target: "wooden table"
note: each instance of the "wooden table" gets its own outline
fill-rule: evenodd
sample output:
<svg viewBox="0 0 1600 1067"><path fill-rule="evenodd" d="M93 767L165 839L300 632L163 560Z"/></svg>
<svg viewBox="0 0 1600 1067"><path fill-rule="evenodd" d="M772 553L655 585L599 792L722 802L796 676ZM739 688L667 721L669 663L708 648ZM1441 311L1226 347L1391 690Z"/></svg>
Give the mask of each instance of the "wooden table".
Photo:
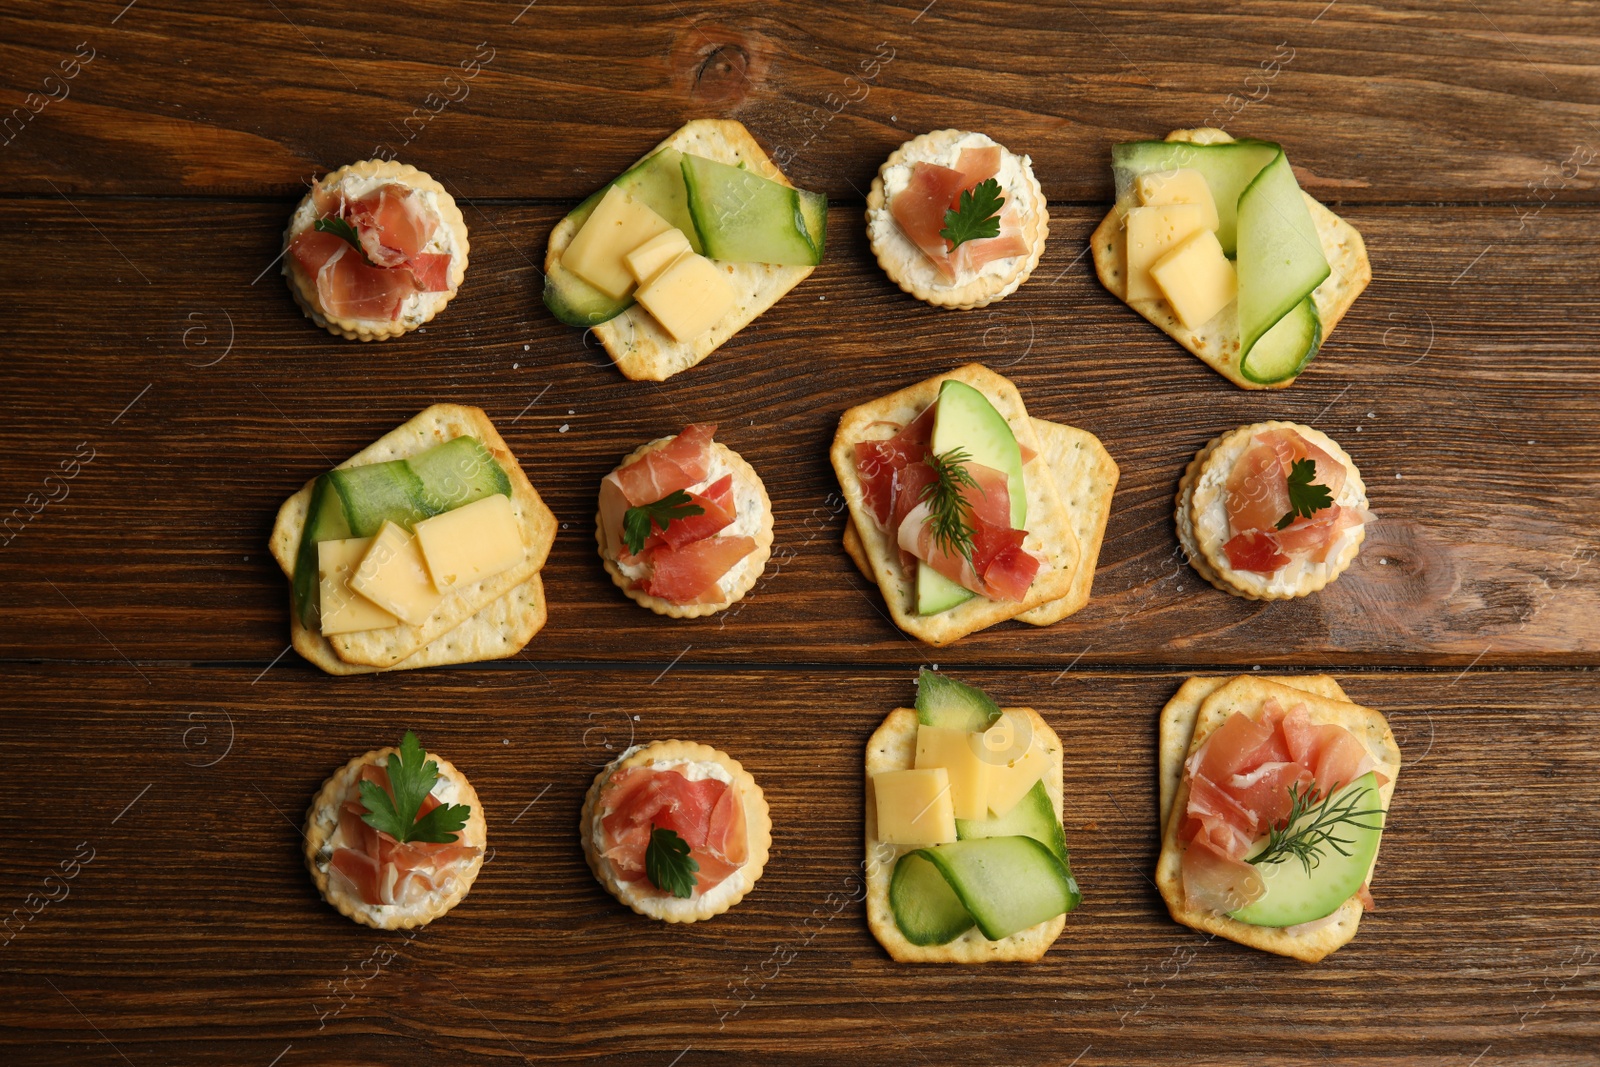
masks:
<svg viewBox="0 0 1600 1067"><path fill-rule="evenodd" d="M10 5L0 17L0 214L6 236L0 503L11 516L0 555L3 743L15 812L0 868L0 907L27 917L1 948L5 1063L207 1063L1047 1064L1289 1063L1568 1064L1600 1062L1599 574L1594 495L1600 468L1600 42L1594 5L1508 3L1157 5L981 3L337 3L104 0ZM1035 414L1093 430L1123 468L1091 606L1048 631L1006 624L936 653L901 636L839 548L842 516L824 450L843 408L974 358L1016 379ZM1407 756L1369 917L1354 943L1314 968L1176 927L1154 893L1154 717L1185 675L1256 670L1335 672L1353 697L1387 713ZM285 586L264 545L277 502L312 475L435 400L486 407L563 523L546 572L550 623L520 657L466 669L330 679L286 651ZM895 965L874 944L855 898L864 738L929 662L1044 712L1066 740L1067 837L1086 900L1041 964L941 970ZM1100 288L1082 252L1109 200L1108 145L1207 122L1285 143L1302 182L1367 236L1375 279L1311 370L1288 392L1245 394L1177 349ZM549 228L573 204L689 117L734 116L831 203L828 259L809 281L698 368L662 384L630 383L541 306L539 262ZM756 893L716 921L683 929L643 921L617 905L587 874L574 833L582 790L616 745L671 736L715 742L753 769L775 813L774 857ZM1171 497L1183 465L1216 432L1269 417L1314 422L1357 457L1380 517L1352 571L1317 597L1269 606L1222 596L1185 566L1171 528ZM298 859L300 812L325 774L409 727L471 774L486 806L494 855L465 905L414 938L359 928L320 903ZM464 205L474 250L462 295L424 332L369 347L330 338L300 316L273 265L288 211L313 176L385 148L441 178ZM619 596L595 561L590 527L597 481L635 443L708 419L767 479L779 530L775 564L736 614L690 623L657 619ZM984 130L1032 158L1052 207L1050 247L1032 280L1002 305L943 313L905 297L876 268L863 240L862 194L883 157L912 134L949 126ZM70 867L66 897L42 905L45 874Z"/></svg>

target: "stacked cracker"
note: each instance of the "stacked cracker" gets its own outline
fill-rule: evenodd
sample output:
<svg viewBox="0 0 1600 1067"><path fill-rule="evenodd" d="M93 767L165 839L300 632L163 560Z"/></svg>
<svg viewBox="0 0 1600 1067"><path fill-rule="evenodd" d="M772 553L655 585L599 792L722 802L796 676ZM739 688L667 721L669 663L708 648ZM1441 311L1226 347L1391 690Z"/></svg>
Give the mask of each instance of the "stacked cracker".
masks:
<svg viewBox="0 0 1600 1067"><path fill-rule="evenodd" d="M1382 713L1351 702L1336 680L1326 675L1283 677L1244 675L1231 678L1197 677L1188 679L1160 713L1158 740L1159 823L1162 834L1162 848L1157 861L1155 882L1175 922L1269 952L1315 963L1354 938L1364 909L1357 896L1349 899L1325 921L1283 928L1245 924L1218 912L1191 907L1184 897L1181 868L1183 848L1178 839L1190 797L1184 764L1222 723L1238 711L1255 717L1270 698L1288 709L1303 703L1313 724L1336 724L1348 730L1364 745L1386 782L1378 789L1383 808L1388 811L1401 763L1400 751Z"/></svg>
<svg viewBox="0 0 1600 1067"><path fill-rule="evenodd" d="M510 479L513 514L520 524L526 555L518 566L470 585L459 586L444 595L422 625L399 624L393 627L327 636L305 627L291 605L292 644L298 653L329 674L344 675L458 664L506 657L519 652L546 622L546 604L539 575L555 536L556 522L486 414L478 407L436 403L337 466L341 468L404 459L461 436L478 437ZM314 483L310 482L281 505L270 540L270 550L291 583Z"/></svg>
<svg viewBox="0 0 1600 1067"><path fill-rule="evenodd" d="M1075 427L1030 417L1014 384L980 364L970 364L844 412L830 456L852 515L844 531L844 548L866 578L878 584L897 626L931 645L939 646L1012 617L1041 627L1053 624L1081 609L1087 603L1120 470L1096 436ZM1028 495L1028 536L1023 548L1044 561L1025 601L1009 602L977 597L938 615L922 616L915 612L915 574L905 573L893 535L878 528L866 506L855 464L855 443L891 436L937 399L941 381L958 380L981 391L1007 421L1019 444L1035 456L1022 467Z"/></svg>

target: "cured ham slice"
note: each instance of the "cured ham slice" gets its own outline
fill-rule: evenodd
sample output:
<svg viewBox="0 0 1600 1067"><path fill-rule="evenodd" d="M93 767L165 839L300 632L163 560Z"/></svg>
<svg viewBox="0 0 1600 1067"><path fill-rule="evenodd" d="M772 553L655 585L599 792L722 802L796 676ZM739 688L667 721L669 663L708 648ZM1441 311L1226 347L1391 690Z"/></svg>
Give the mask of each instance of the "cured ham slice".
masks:
<svg viewBox="0 0 1600 1067"><path fill-rule="evenodd" d="M381 267L400 267L413 260L424 248L438 224L436 218L422 207L414 193L405 187L391 183L382 186L358 200L346 204L344 217L355 226L368 260Z"/></svg>
<svg viewBox="0 0 1600 1067"><path fill-rule="evenodd" d="M319 305L325 313L338 318L389 320L397 317L405 299L417 289L409 272L383 269L367 265L348 242L331 233L309 230L297 235L290 244L290 253L298 265L315 283Z"/></svg>
<svg viewBox="0 0 1600 1067"><path fill-rule="evenodd" d="M1027 532L1010 528L1009 484L1004 473L973 462L963 465L976 484L959 488L962 497L969 507L968 523L973 531L971 560L940 545L933 534L928 503L920 501L922 490L935 477L930 467L921 463L920 487L916 478L907 479L897 502L897 514L905 510L896 531L900 548L931 566L941 574L990 599L1021 601L1039 568L1039 561L1021 549Z"/></svg>
<svg viewBox="0 0 1600 1067"><path fill-rule="evenodd" d="M645 858L653 829L669 829L682 838L699 867L696 877L696 891L705 894L742 866L748 857L748 842L743 809L736 792L727 783L711 777L691 780L676 770L642 766L620 770L607 781L600 800L603 854L611 863L621 883L647 881Z"/></svg>
<svg viewBox="0 0 1600 1067"><path fill-rule="evenodd" d="M603 478L599 499L600 524L612 555L619 558L627 551L624 542L624 516L629 508L659 502L676 491L686 490L709 477L712 459L711 450L716 424L691 424L664 447L652 451Z"/></svg>
<svg viewBox="0 0 1600 1067"><path fill-rule="evenodd" d="M936 404L930 406L891 438L885 440L858 442L855 447L856 467L866 501L880 527L890 527L901 486L901 472L915 466L925 466L922 462L929 451Z"/></svg>
<svg viewBox="0 0 1600 1067"><path fill-rule="evenodd" d="M664 544L676 549L713 536L731 524L735 518L735 507L732 488L732 475L728 474L714 482L703 493L689 492L689 504L701 507L704 513L673 520L664 531L652 525L653 532L644 544L640 554L643 555Z"/></svg>
<svg viewBox="0 0 1600 1067"><path fill-rule="evenodd" d="M1292 807L1291 789L1303 793L1309 786L1324 796L1374 770L1375 762L1357 737L1337 724L1312 724L1303 703L1287 711L1275 700L1267 700L1258 718L1235 712L1214 731L1184 765L1189 794L1178 839L1185 845L1181 873L1187 899L1196 906L1230 913L1260 898L1266 889L1258 871L1243 859L1255 844L1288 817Z"/></svg>
<svg viewBox="0 0 1600 1067"><path fill-rule="evenodd" d="M640 591L676 604L714 603L724 598L717 582L756 547L754 538L747 536L719 536L676 547L664 545L651 551L646 558L652 569L650 575L636 583Z"/></svg>
<svg viewBox="0 0 1600 1067"><path fill-rule="evenodd" d="M952 252L949 241L942 236L946 212L959 207L961 193L998 175L1003 157L1000 145L963 148L954 168L923 162L913 163L907 187L895 194L889 205L890 213L904 234L914 243L947 283L955 283L961 275L981 270L987 263L1027 254L1030 249L1008 197L1000 216L1000 233L994 238L966 241Z"/></svg>
<svg viewBox="0 0 1600 1067"><path fill-rule="evenodd" d="M1329 505L1308 516L1298 516L1280 531L1278 524L1292 509L1287 482L1294 463L1308 458L1316 464L1315 484L1326 486L1331 496L1337 497L1348 475L1342 463L1292 429L1273 429L1256 434L1249 447L1236 461L1225 486L1225 502L1231 539L1223 546L1233 570L1272 574L1296 556L1323 563L1346 530L1371 519L1364 509Z"/></svg>
<svg viewBox="0 0 1600 1067"><path fill-rule="evenodd" d="M337 829L331 841L334 847L329 863L330 877L347 893L370 905L407 905L452 885L455 869L479 855L481 849L456 842L398 842L392 835L375 829L364 821L365 806L360 798L359 781L370 781L394 796L385 767L367 763L340 806ZM431 795L424 798L418 810L419 819L441 804Z"/></svg>
<svg viewBox="0 0 1600 1067"><path fill-rule="evenodd" d="M450 286L448 281L451 258L448 254L438 253L423 253L411 258L407 265L414 281L419 290L427 292L447 291Z"/></svg>
<svg viewBox="0 0 1600 1067"><path fill-rule="evenodd" d="M324 313L336 318L378 321L397 319L408 297L419 292L448 291L451 257L448 253L423 252L438 226L438 219L412 190L395 183L386 184L355 200L349 200L341 189L329 190L319 184L312 190L312 201L320 219L342 219L354 229L359 248L334 233L309 228L291 239L289 253L302 272L315 282L318 303Z"/></svg>

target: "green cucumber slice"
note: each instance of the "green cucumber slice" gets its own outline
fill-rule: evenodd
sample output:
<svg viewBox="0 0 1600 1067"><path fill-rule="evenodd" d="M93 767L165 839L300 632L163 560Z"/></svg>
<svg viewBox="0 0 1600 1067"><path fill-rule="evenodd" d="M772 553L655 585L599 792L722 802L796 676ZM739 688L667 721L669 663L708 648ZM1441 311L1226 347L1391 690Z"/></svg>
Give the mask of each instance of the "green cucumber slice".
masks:
<svg viewBox="0 0 1600 1067"><path fill-rule="evenodd" d="M1307 296L1304 300L1269 329L1247 352L1241 362L1240 371L1250 381L1266 385L1297 376L1319 351L1322 335L1320 317L1313 297Z"/></svg>
<svg viewBox="0 0 1600 1067"><path fill-rule="evenodd" d="M919 724L975 731L985 731L1002 715L999 706L981 690L925 668L919 673L916 706Z"/></svg>
<svg viewBox="0 0 1600 1067"><path fill-rule="evenodd" d="M828 203L825 195L804 190L796 190L799 197L800 211L805 224L806 234L812 248L815 262L820 263L823 257L826 243L826 226Z"/></svg>
<svg viewBox="0 0 1600 1067"><path fill-rule="evenodd" d="M1015 836L1027 836L1045 845L1067 870L1071 879L1070 864L1062 826L1054 811L1054 806L1042 780L1035 784L1006 816L990 816L980 820L956 820L957 835L960 840ZM1072 888L1076 891L1075 880Z"/></svg>
<svg viewBox="0 0 1600 1067"><path fill-rule="evenodd" d="M798 190L743 169L685 153L682 158L682 172L694 225L707 256L723 262L755 262L788 265L816 265L821 254L810 235Z"/></svg>
<svg viewBox="0 0 1600 1067"><path fill-rule="evenodd" d="M350 537L351 533L340 497L332 487L328 475L321 475L314 482L306 519L297 551L292 586L293 605L305 627L314 630L318 628L320 615L318 543L325 540L338 540Z"/></svg>
<svg viewBox="0 0 1600 1067"><path fill-rule="evenodd" d="M1332 271L1323 254L1318 232L1286 157L1281 152L1259 172L1240 196L1238 204L1238 310L1241 338L1241 364L1248 361L1255 343L1312 293Z"/></svg>
<svg viewBox="0 0 1600 1067"><path fill-rule="evenodd" d="M342 502L352 536L366 537L375 535L386 520L391 520L408 529L417 521L437 513L428 507L424 485L405 460L342 468L329 472L326 476Z"/></svg>
<svg viewBox="0 0 1600 1067"><path fill-rule="evenodd" d="M1231 256L1236 253L1236 220L1240 196L1264 167L1281 154L1281 147L1274 143L1251 140L1239 140L1215 145L1197 145L1184 142L1146 141L1117 144L1112 147L1112 162L1118 203L1131 198L1134 179L1143 174L1181 169L1195 169L1205 177L1216 204L1219 222L1217 236L1225 253Z"/></svg>
<svg viewBox="0 0 1600 1067"><path fill-rule="evenodd" d="M480 440L471 436L461 436L436 446L406 461L422 484L424 506L434 514L448 511L496 494L509 497L511 493L509 478L504 470Z"/></svg>
<svg viewBox="0 0 1600 1067"><path fill-rule="evenodd" d="M974 920L937 867L914 851L899 858L892 875L889 890L889 902L898 928L911 944L926 946L945 944L972 928Z"/></svg>
<svg viewBox="0 0 1600 1067"><path fill-rule="evenodd" d="M916 609L919 614L930 615L949 610L977 595L919 560L916 569Z"/></svg>
<svg viewBox="0 0 1600 1067"><path fill-rule="evenodd" d="M919 849L907 854L920 856L937 868L987 940L999 940L1074 909L1082 898L1066 869L1046 846L1028 836L1010 836L961 841Z"/></svg>

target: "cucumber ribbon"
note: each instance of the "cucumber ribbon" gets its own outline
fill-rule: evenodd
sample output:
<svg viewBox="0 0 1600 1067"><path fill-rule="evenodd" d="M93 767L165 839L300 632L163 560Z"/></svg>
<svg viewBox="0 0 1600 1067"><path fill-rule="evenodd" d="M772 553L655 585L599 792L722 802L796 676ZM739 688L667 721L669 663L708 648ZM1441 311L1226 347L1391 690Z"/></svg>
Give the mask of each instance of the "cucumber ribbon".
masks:
<svg viewBox="0 0 1600 1067"><path fill-rule="evenodd" d="M1082 899L1071 871L1043 844L1027 835L964 840L914 850L899 858L891 881L890 902L900 929L915 944L944 944L975 925L988 940L998 940L1073 910Z"/></svg>

